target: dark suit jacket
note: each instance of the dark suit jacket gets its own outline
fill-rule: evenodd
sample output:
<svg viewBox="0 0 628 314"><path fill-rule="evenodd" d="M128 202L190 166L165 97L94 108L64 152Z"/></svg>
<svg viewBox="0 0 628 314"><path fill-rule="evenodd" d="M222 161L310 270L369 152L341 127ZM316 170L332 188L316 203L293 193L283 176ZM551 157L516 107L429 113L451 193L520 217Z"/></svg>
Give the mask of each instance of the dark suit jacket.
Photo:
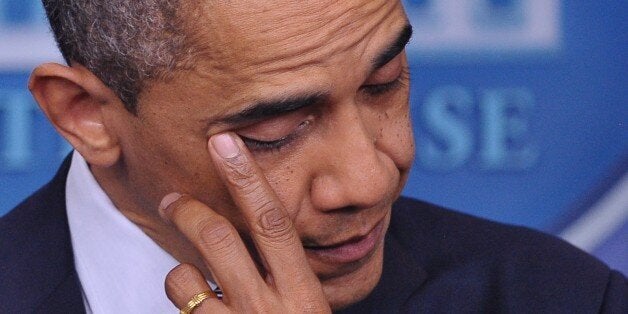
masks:
<svg viewBox="0 0 628 314"><path fill-rule="evenodd" d="M348 313L388 313L392 312L429 313L483 313L492 312L525 313L628 313L628 285L625 277L608 269L604 264L560 240L523 228L501 225L450 211L412 199L402 198L395 203L389 234L386 238L384 269L382 279L369 297L342 312ZM53 180L0 220L0 313L84 313L80 284L75 270L65 207L65 183L69 165L69 157Z"/></svg>

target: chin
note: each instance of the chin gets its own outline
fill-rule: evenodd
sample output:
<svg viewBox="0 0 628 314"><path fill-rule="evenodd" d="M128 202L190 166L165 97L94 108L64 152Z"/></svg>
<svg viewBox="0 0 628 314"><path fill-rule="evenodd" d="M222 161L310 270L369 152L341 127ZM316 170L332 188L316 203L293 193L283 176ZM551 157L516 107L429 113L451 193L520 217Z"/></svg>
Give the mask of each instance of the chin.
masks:
<svg viewBox="0 0 628 314"><path fill-rule="evenodd" d="M383 243L380 243L378 249L371 257L369 261L353 272L337 277L325 279L321 281L323 288L325 294L332 310L335 311L345 308L366 298L373 290L379 281L382 273L383 261Z"/></svg>

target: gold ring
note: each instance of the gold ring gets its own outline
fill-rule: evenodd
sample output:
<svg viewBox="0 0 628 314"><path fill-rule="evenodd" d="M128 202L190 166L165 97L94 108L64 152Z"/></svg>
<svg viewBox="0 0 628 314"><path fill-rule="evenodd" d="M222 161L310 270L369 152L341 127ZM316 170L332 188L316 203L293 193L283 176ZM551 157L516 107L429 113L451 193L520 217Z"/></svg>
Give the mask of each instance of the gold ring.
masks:
<svg viewBox="0 0 628 314"><path fill-rule="evenodd" d="M182 310L181 308L179 314L189 314L205 300L213 296L213 292L211 291L206 291L197 294L192 297L192 298Z"/></svg>

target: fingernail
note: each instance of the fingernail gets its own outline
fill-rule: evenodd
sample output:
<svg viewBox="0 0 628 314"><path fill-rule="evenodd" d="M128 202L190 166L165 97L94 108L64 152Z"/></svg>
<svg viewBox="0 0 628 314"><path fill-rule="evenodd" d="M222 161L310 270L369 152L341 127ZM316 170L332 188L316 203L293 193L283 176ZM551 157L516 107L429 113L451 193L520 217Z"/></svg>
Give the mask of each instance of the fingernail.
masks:
<svg viewBox="0 0 628 314"><path fill-rule="evenodd" d="M211 138L212 145L218 154L223 158L228 159L236 157L240 153L240 149L232 136L229 134L222 133L224 134L219 134L212 137Z"/></svg>
<svg viewBox="0 0 628 314"><path fill-rule="evenodd" d="M159 206L159 210L161 213L165 213L165 210L174 202L181 198L182 195L178 193L170 193L163 198Z"/></svg>

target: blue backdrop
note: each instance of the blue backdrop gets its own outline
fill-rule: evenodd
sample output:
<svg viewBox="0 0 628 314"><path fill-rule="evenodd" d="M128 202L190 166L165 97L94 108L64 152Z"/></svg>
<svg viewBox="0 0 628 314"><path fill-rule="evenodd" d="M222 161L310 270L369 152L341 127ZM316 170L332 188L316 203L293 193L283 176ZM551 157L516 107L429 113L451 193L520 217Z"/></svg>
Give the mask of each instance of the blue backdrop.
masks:
<svg viewBox="0 0 628 314"><path fill-rule="evenodd" d="M404 1L416 32L408 51L412 72L412 110L418 145L416 162L405 194L499 221L525 225L560 235L628 273L628 185L628 109L626 48L627 44L626 1L494 0L416 0ZM0 214L4 213L49 179L70 148L58 137L37 108L26 88L29 71L39 62L60 60L49 33L38 0L0 0L0 162Z"/></svg>

